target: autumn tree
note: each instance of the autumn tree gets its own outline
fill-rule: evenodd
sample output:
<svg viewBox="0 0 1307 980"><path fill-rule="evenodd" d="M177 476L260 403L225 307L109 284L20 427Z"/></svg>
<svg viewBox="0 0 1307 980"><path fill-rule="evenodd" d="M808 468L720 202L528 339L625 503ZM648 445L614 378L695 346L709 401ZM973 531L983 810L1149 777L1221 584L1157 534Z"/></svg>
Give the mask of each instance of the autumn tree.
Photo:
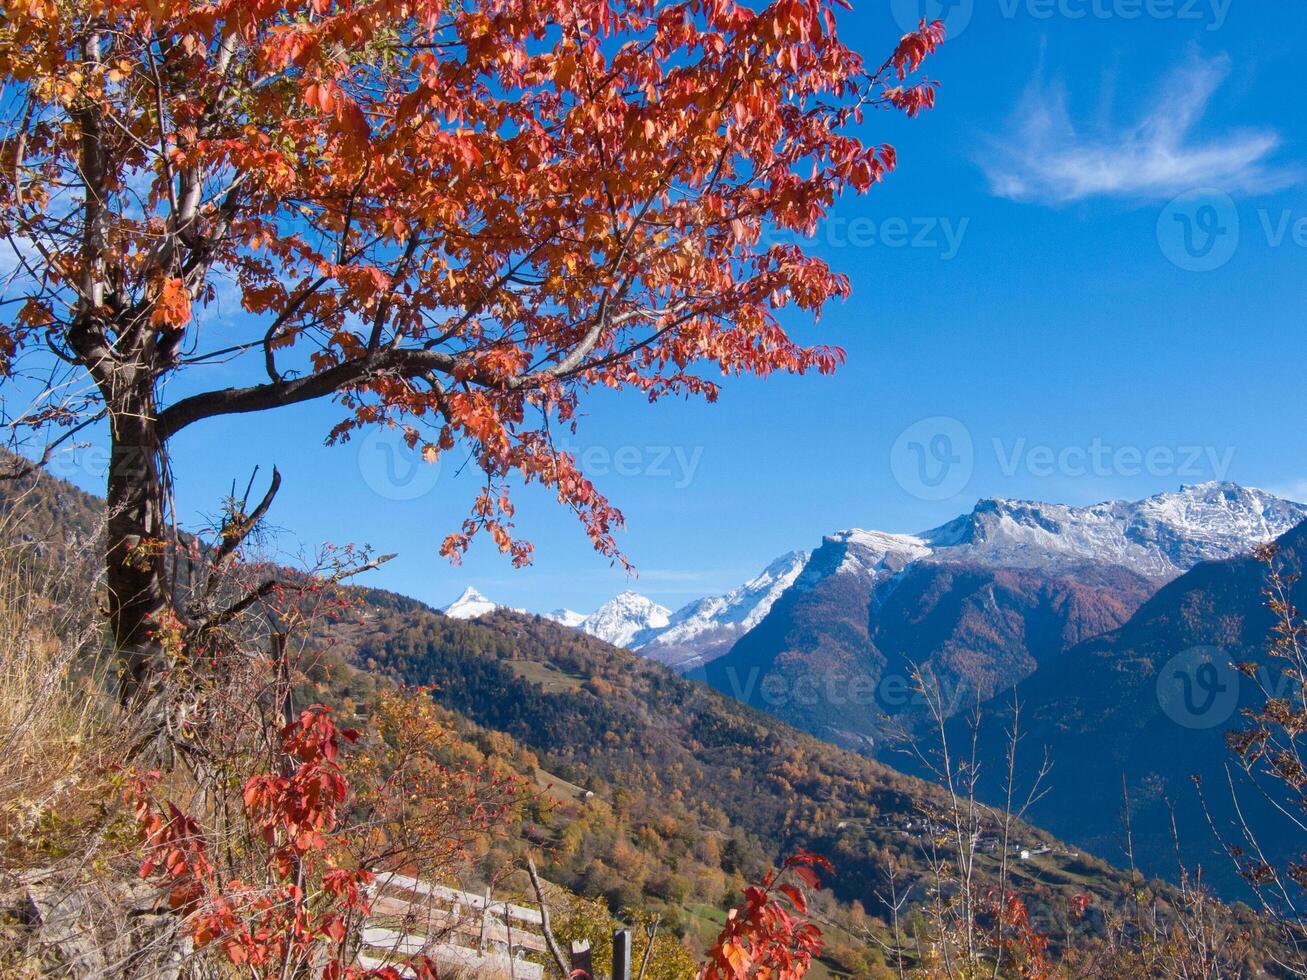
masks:
<svg viewBox="0 0 1307 980"><path fill-rule="evenodd" d="M674 393L717 397L708 374L833 371L843 352L798 342L777 316L789 304L814 316L849 282L800 246L844 190L865 191L895 166L894 150L860 135L865 112L888 107L913 115L934 102L931 83L909 79L943 37L938 23L903 37L885 63L869 67L838 39L832 0L679 0L1 0L0 228L15 256L1 306L0 365L12 396L6 414L16 434L42 432L36 455L53 452L78 429L101 421L109 439L107 581L112 636L126 663L125 693L135 697L157 674L159 628L180 615L165 584L170 522L167 450L171 438L209 419L332 398L341 412L327 439L342 442L363 425L400 426L411 450L429 461L462 446L484 471L484 486L462 528L443 540L443 553L456 557L483 530L518 564L531 552L513 533L509 478L541 482L578 515L597 550L620 559L612 534L622 518L550 436L573 425L582 394L594 388L635 388L651 400ZM46 391L20 412L20 397L40 371Z"/></svg>

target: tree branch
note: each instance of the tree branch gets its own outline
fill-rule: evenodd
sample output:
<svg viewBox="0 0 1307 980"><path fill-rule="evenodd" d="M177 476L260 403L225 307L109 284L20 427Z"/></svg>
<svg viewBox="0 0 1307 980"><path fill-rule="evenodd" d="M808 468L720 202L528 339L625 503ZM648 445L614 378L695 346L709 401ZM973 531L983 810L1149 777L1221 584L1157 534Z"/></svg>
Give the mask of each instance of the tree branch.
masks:
<svg viewBox="0 0 1307 980"><path fill-rule="evenodd" d="M391 372L416 378L431 370L450 372L458 362L456 358L443 351L406 350L384 350L369 356L352 360L305 377L245 387L216 390L188 397L168 407L158 415L157 430L164 441L195 421L222 415L247 413L296 404L326 396L361 382L374 374Z"/></svg>

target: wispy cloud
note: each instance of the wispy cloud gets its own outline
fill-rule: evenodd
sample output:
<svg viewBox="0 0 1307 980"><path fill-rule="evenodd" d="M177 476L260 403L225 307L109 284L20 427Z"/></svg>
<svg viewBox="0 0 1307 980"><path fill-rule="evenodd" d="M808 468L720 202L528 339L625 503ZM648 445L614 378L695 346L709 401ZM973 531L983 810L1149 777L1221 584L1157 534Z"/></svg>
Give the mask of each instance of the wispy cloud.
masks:
<svg viewBox="0 0 1307 980"><path fill-rule="evenodd" d="M1035 80L1023 96L1003 138L996 140L982 163L995 194L1012 199L1064 204L1099 196L1151 199L1168 197L1201 186L1213 186L1229 192L1271 191L1295 182L1298 173L1270 160L1281 143L1277 132L1242 128L1202 140L1194 132L1214 94L1231 70L1228 56L1204 59L1196 55L1168 75L1154 93L1143 101L1142 111L1132 125L1077 126L1068 110L1065 88Z"/></svg>

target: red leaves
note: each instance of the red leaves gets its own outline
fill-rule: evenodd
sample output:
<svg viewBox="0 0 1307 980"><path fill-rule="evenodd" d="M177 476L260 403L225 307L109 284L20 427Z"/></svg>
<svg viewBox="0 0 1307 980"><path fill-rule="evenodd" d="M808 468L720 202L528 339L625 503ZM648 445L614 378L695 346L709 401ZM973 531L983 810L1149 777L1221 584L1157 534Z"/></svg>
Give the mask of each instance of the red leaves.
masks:
<svg viewBox="0 0 1307 980"><path fill-rule="evenodd" d="M219 943L231 964L257 967L270 963L276 972L288 951L293 959L305 959L310 946L322 940L339 945L346 940L348 915L366 909L366 886L374 876L362 869L331 868L321 875L322 891L334 900L320 911L315 925L301 882L308 880L304 872L328 846L328 835L336 831L349 786L335 761L341 741L354 742L357 732L337 730L327 707L308 708L281 730L281 772L254 775L245 782L242 798L250 827L268 848L267 864L274 886L259 891L239 881L222 883L208 855L208 842L199 824L170 801L160 808L151 798L161 776L156 772L134 778L128 790L147 854L140 867L142 878L160 874L170 883L171 907L186 914L193 939L198 947ZM367 974L355 971L341 976L361 977Z"/></svg>
<svg viewBox="0 0 1307 980"><path fill-rule="evenodd" d="M792 884L785 883L777 886L777 890L786 896L799 914L806 914L807 909L806 898L801 890Z"/></svg>
<svg viewBox="0 0 1307 980"><path fill-rule="evenodd" d="M280 734L282 755L299 763L290 774L265 774L252 777L245 784L243 800L253 826L271 849L271 858L285 874L310 851L321 850L325 845L325 835L336 829L339 808L345 801L348 789L346 781L335 761L341 740L353 742L358 734L352 731L339 731L330 717L330 708L316 706L302 712L297 720L287 725Z"/></svg>
<svg viewBox="0 0 1307 980"><path fill-rule="evenodd" d="M795 980L805 975L813 957L819 954L823 946L820 929L803 919L807 911L807 902L802 887L782 880L787 875L795 877L804 887L812 889L819 887L815 869L834 870L827 860L809 852L799 852L784 861L780 870L770 872L759 886L751 886L746 891L744 905L729 912L727 922L700 971L699 980L751 980L757 978L771 980Z"/></svg>
<svg viewBox="0 0 1307 980"><path fill-rule="evenodd" d="M799 851L784 860L782 866L783 870L792 872L810 888L819 888L819 882L815 869L823 870L830 874L834 874L834 867L827 859L822 856L809 851Z"/></svg>
<svg viewBox="0 0 1307 980"><path fill-rule="evenodd" d="M936 86L932 82L906 88L899 87L887 89L884 94L891 104L905 113L911 118L919 114L922 110L934 107Z"/></svg>
<svg viewBox="0 0 1307 980"><path fill-rule="evenodd" d="M167 277L160 281L150 317L151 324L158 327L182 327L191 320L191 297L183 281L179 278Z"/></svg>
<svg viewBox="0 0 1307 980"><path fill-rule="evenodd" d="M1054 975L1054 965L1048 954L1049 940L1032 927L1026 905L1016 894L1010 893L1000 896L991 891L987 896L988 912L993 923L987 933L990 944L995 947L999 955L998 964L1010 968L1015 975L1032 980L1047 980ZM1072 898L1072 914L1078 918L1088 906L1088 900L1083 895Z"/></svg>
<svg viewBox="0 0 1307 980"><path fill-rule="evenodd" d="M169 342L127 356L155 356L151 370L185 370L174 356L194 301L211 302L234 282L244 308L269 331L263 357L250 357L252 376L230 379L238 390L304 367L340 379L322 389L345 407L332 438L343 439L365 424L403 423L417 433L408 448L427 457L462 446L484 473L485 493L441 550L455 558L483 533L516 564L531 561L531 545L518 540L502 489L519 481L542 483L579 518L597 551L624 563L615 536L623 515L551 440L577 419L586 393L631 388L651 401L670 395L718 396L718 376L835 370L843 352L798 340L777 310L795 307L815 317L850 284L796 241L814 233L844 191L866 192L895 167L893 148L864 143L859 126L868 105L916 114L933 105L934 87L907 81L943 39L942 25L921 23L874 72L836 33L839 0L668 0L469 0L465 3L117 0L107 4L25 4L0 52L0 70L51 91L50 110L26 136L27 211L0 200L0 223L20 235L42 205L79 180L77 100L94 100L109 187L125 187L153 175L130 208L108 201L106 248L93 259L116 296L149 296L151 321ZM47 311L69 305L65 284L49 290L25 321L0 327L0 373L51 325ZM85 73L84 39L92 18L116 42L103 79ZM200 176L201 202L184 220L176 191L190 171ZM180 268L213 270L207 283L172 278ZM59 254L81 255L86 236L70 233ZM134 334L125 318L105 327L117 337ZM214 339L214 350L246 342L243 334ZM169 82L162 92L148 82L162 68ZM177 38L161 56L156 38Z"/></svg>
<svg viewBox="0 0 1307 980"><path fill-rule="evenodd" d="M132 779L126 791L126 797L133 807L146 855L139 869L140 877L147 878L159 871L171 886L169 895L171 908L181 911L189 911L209 892L214 870L208 855L208 844L197 823L172 803L161 809L152 804L151 793L161 777L157 770Z"/></svg>
<svg viewBox="0 0 1307 980"><path fill-rule="evenodd" d="M333 82L324 81L307 84L303 91L303 99L306 104L328 114L333 109L339 90Z"/></svg>
<svg viewBox="0 0 1307 980"><path fill-rule="evenodd" d="M206 829L170 801L156 801L163 779L157 771L131 778L127 791L145 848L140 873L164 882L197 947L218 951L243 976L264 980L282 977L285 963L321 963L322 975L340 980L401 980L394 967L371 970L348 965L358 944L354 930L369 912L371 872L359 866L361 839L382 835L378 844L390 864L421 860L433 875L453 867L515 806L516 777L500 775L477 766L457 768L446 765L437 751L449 733L426 689L382 693L371 716L368 744L359 752L342 752L360 733L338 729L328 708L311 706L272 735L277 749L268 768L243 780L241 802ZM436 980L435 964L421 959L406 965L406 976ZM428 863L435 852L446 856L448 866ZM224 846L210 848L210 837L221 833ZM264 760L263 738L255 757Z"/></svg>
<svg viewBox="0 0 1307 980"><path fill-rule="evenodd" d="M1072 897L1070 904L1072 918L1078 920L1085 916L1091 903L1091 899L1089 895L1081 893Z"/></svg>
<svg viewBox="0 0 1307 980"><path fill-rule="evenodd" d="M927 56L933 53L944 40L945 30L943 22L937 20L929 24L923 19L920 23L918 30L904 35L889 60L899 80L905 79L908 73L916 71Z"/></svg>

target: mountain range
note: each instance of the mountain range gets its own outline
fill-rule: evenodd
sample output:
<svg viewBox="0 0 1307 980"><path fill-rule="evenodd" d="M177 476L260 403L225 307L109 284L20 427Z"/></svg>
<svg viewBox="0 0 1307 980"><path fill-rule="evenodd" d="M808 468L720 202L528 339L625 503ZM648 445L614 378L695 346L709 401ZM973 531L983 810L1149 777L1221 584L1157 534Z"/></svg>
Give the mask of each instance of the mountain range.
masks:
<svg viewBox="0 0 1307 980"><path fill-rule="evenodd" d="M881 896L896 888L916 906L926 900L935 873L924 855L931 828L948 806L942 789L801 732L678 675L661 664L538 616L481 608L491 602L472 589L445 616L404 595L347 584L308 634L292 675L294 704L325 703L349 719L383 714L383 696L399 683L429 692L441 755L439 770L458 794L463 765L481 766L496 779L512 779L523 796L509 827L497 826L475 873L502 890L507 871L533 857L547 881L604 902L613 914L645 909L659 917L663 930L703 951L725 921L718 911L789 854L808 849L828 857L839 869L815 901L828 941L820 976L875 976L886 935ZM981 887L996 888L1000 873L1021 890L1032 915L1052 922L1083 894L1105 909L1121 907L1133 886L1125 872L1018 821L1010 850L1032 855L1009 869L994 848L979 853L973 870ZM104 503L40 472L0 487L5 547L26 550L34 561L65 560L64 549L91 556L90 567L67 572L86 591L93 584ZM1175 904L1176 891L1160 883L1150 887L1160 902ZM298 579L302 573L260 564L259 570Z"/></svg>
<svg viewBox="0 0 1307 980"><path fill-rule="evenodd" d="M736 641L764 618L777 598L794 583L810 557L806 552L793 551L775 560L754 578L726 594L697 599L674 612L648 598L628 589L587 615L563 607L544 614L544 618L581 631L616 646L632 649L683 672L727 652ZM461 619L475 619L503 607L489 599L470 586L455 601L441 609L446 615Z"/></svg>
<svg viewBox="0 0 1307 980"><path fill-rule="evenodd" d="M1157 590L1196 563L1244 554L1307 518L1307 507L1259 490L1214 481L1132 502L1117 501L1082 507L997 499L981 500L970 513L915 536L853 529L826 536L794 583L727 653L705 665L701 675L714 687L782 717L798 727L865 752L880 752L883 740L926 713L913 676L924 671L948 715L1012 687L1048 660L1078 643L1120 627Z"/></svg>
<svg viewBox="0 0 1307 980"><path fill-rule="evenodd" d="M588 615L560 608L545 617L648 656L825 738L874 754L896 716L914 714L913 673L923 667L938 681L950 710L1010 688L1051 656L1122 625L1158 588L1201 561L1233 557L1307 519L1307 506L1230 482L1208 482L1134 501L1112 501L1086 506L991 498L939 527L911 535L853 528L832 533L812 552L794 551L779 557L752 579L730 592L693 601L674 612L633 591L624 592ZM444 611L465 619L501 608L471 588Z"/></svg>
<svg viewBox="0 0 1307 980"><path fill-rule="evenodd" d="M1231 783L1245 815L1271 827L1262 847L1277 861L1295 858L1293 827L1279 827L1267 802L1230 772L1225 735L1258 692L1227 666L1233 662L1264 662L1270 617L1264 605L1265 568L1249 555L1258 543L1278 538L1285 561L1300 568L1307 553L1307 507L1260 490L1215 481L1135 500L1080 506L987 498L953 521L914 535L851 528L829 534L812 553L787 553L745 585L725 595L696 601L673 613L629 592L587 617L555 619L659 661L812 734L919 775L930 775L920 759L896 749L934 743L931 706L914 688L914 675L926 678L953 744L969 744L974 717L983 719L976 742L981 795L999 803L1007 733L1017 721L1024 741L1017 781L1032 782L1046 757L1054 762L1044 794L1026 815L1039 825L1110 860L1126 859L1121 808L1129 801L1135 861L1147 873L1175 875L1177 855L1189 868L1200 866L1224 894L1249 897L1196 801L1191 776L1199 776L1211 820L1226 838L1238 835ZM1194 718L1189 698L1217 670L1220 714Z"/></svg>

